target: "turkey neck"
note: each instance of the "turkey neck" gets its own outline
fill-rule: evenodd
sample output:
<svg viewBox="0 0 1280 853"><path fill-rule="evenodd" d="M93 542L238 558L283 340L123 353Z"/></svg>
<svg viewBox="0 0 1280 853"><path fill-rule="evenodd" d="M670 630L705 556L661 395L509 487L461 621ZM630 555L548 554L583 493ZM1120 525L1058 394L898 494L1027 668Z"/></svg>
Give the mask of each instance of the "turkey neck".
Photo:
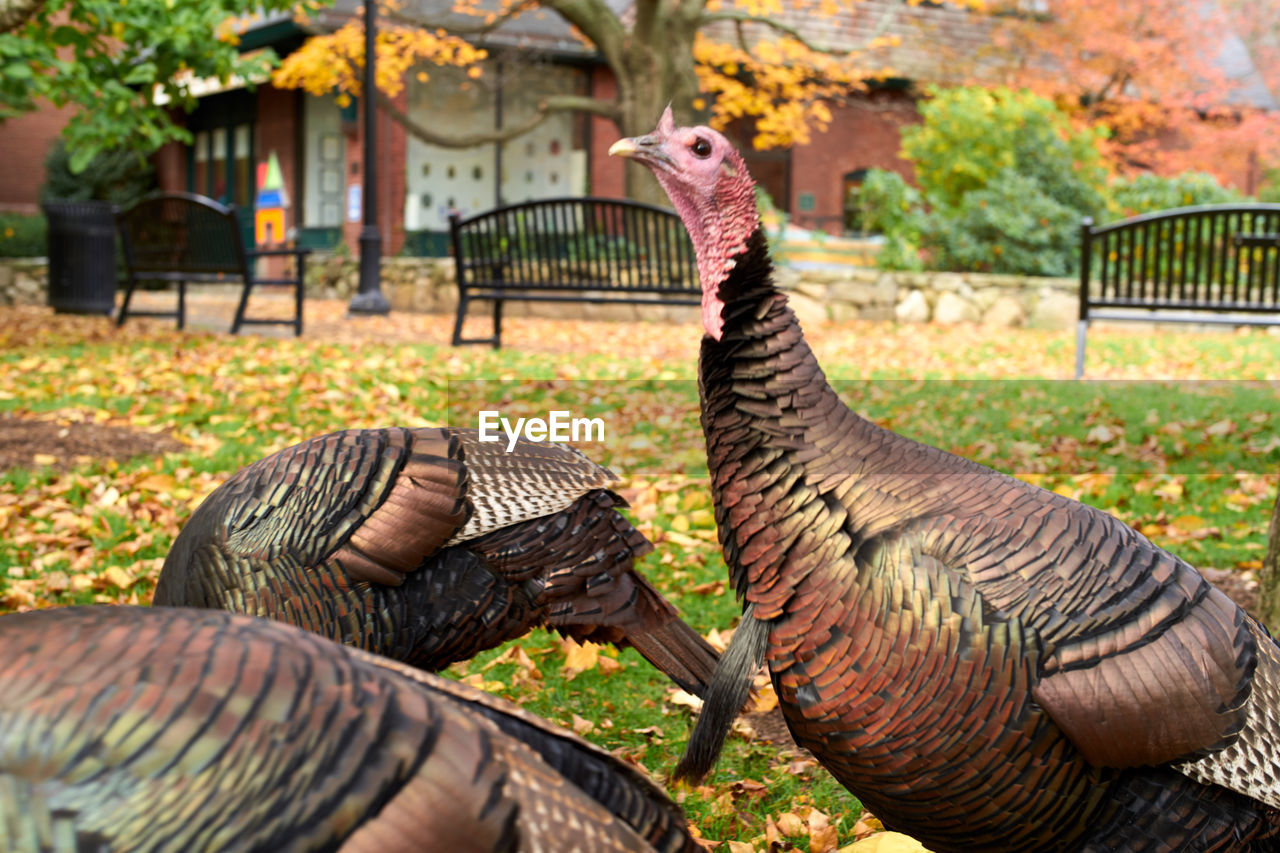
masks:
<svg viewBox="0 0 1280 853"><path fill-rule="evenodd" d="M908 828L933 850L1076 849L1076 834L1108 815L1108 780L1081 765L1045 716L1028 703L1030 672L1002 655L1035 641L1020 628L989 623L973 588L926 560L923 575L882 555L885 525L910 525L916 512L884 513L884 494L862 488L886 471L875 454L896 438L854 414L832 391L784 297L773 284L763 236L756 232L717 292L724 303L722 339L703 337L700 359L702 418L720 541L735 587L769 631L764 654L789 727L798 743L823 757L824 765L890 827ZM1009 794L977 811L966 798L981 795L982 784L958 789L953 781L975 777ZM1027 756L1035 775L1066 780L1060 788L1019 786L1021 769L1008 755ZM903 605L931 589L936 593L937 612L902 615ZM939 743L933 723L952 714L965 725L963 735ZM973 678L951 677L938 661L964 660ZM1035 837L1037 826L1064 827L1054 844Z"/></svg>
<svg viewBox="0 0 1280 853"><path fill-rule="evenodd" d="M782 495L794 481L808 477L796 460L823 462L822 451L832 443L824 439L835 433L844 435L842 454L852 447L856 455L842 456L833 475L845 480L862 466L855 452L882 431L852 413L830 387L786 298L773 282L773 269L763 231L757 227L715 293L723 302L721 339L703 336L699 364L701 414L721 541L737 593L760 605L755 615L766 620L780 614L783 603L775 581L778 567L754 566L750 580L739 558L751 539L757 538L761 517L775 514L758 500L762 482L775 486L767 491ZM827 492L833 482L812 483ZM766 596L763 588L772 586L774 594Z"/></svg>

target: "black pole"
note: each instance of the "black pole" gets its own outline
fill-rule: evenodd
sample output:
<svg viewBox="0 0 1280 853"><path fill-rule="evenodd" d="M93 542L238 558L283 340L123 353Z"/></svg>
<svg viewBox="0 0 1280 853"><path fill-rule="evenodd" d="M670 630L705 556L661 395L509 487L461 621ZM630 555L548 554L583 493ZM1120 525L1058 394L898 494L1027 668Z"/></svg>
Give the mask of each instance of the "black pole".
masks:
<svg viewBox="0 0 1280 853"><path fill-rule="evenodd" d="M359 238L360 260L358 291L349 303L349 314L388 314L391 308L380 288L380 261L382 241L377 223L376 194L375 60L376 24L376 0L365 0L365 62L363 88L364 137L363 160L363 224Z"/></svg>

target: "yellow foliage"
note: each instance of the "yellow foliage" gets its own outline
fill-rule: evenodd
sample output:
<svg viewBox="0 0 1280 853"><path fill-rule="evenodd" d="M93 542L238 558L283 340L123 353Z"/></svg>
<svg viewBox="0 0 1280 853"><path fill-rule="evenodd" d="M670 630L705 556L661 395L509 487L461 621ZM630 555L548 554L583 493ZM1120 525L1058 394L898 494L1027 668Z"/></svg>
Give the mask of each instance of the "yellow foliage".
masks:
<svg viewBox="0 0 1280 853"><path fill-rule="evenodd" d="M364 64L364 35L362 21L358 17L350 20L335 32L311 38L297 51L287 57L273 75L272 82L282 88L300 88L312 94L322 96L337 92L340 105L361 94ZM441 30L431 31L384 21L379 27L376 44L377 60L375 77L378 89L392 98L402 90L405 75L416 68L417 79L426 81L428 74L418 66L429 64L466 67L471 78L480 76L479 62L487 56L487 52ZM388 8L397 8L395 0L383 1Z"/></svg>

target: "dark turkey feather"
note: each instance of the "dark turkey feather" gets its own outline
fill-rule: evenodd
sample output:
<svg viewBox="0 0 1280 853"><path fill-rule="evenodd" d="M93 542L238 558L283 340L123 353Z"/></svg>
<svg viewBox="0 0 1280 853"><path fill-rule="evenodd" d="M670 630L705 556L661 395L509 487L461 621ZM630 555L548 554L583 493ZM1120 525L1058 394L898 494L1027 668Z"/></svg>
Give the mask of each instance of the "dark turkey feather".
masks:
<svg viewBox="0 0 1280 853"><path fill-rule="evenodd" d="M288 626L226 613L168 608L82 607L0 616L0 847L17 851L341 851L345 853L410 853L414 851L696 851L679 808L639 772L600 749L505 702L460 684L336 644Z"/></svg>
<svg viewBox="0 0 1280 853"><path fill-rule="evenodd" d="M627 504L609 488L617 478L576 450L560 445L519 442L509 452L504 443L479 442L477 430L391 428L341 431L294 445L244 468L213 493L194 512L165 561L153 600L156 604L224 609L287 622L338 641L434 671L546 624L574 638L632 646L687 691L702 694L718 655L633 566L653 546L617 510Z"/></svg>
<svg viewBox="0 0 1280 853"><path fill-rule="evenodd" d="M1193 569L1107 514L876 427L851 411L831 390L773 276L744 161L722 135L705 127L676 127L668 111L653 134L619 142L613 150L651 167L682 216L698 254L705 331L699 365L703 425L720 539L735 588L757 625L730 641L679 772L698 777L713 763L737 694L763 656L792 735L890 827L917 836L930 850L1280 850L1280 650L1266 632Z"/></svg>

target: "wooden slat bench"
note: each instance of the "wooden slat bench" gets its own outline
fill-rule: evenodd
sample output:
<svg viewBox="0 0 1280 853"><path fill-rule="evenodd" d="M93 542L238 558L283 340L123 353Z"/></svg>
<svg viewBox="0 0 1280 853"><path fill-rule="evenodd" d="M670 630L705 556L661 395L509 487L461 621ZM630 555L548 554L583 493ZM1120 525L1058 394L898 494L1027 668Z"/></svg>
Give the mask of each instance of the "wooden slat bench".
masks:
<svg viewBox="0 0 1280 853"><path fill-rule="evenodd" d="M450 230L459 296L452 344L477 343L501 347L502 303L513 299L520 301L700 305L700 288L690 240L684 226L672 210L620 199L582 197L539 200L495 209L466 218L450 216ZM487 299L493 303L493 336L488 338L462 338L463 322L470 302Z"/></svg>
<svg viewBox="0 0 1280 853"><path fill-rule="evenodd" d="M234 335L246 324L290 324L298 336L302 333L305 259L310 249L287 248L264 250L246 250L234 209L207 197L189 193L154 193L116 216L128 277L125 296L116 322L121 326L129 316L175 317L179 330L185 326L187 283L238 282L243 286L231 331ZM257 285L286 285L294 288L294 315L291 319L259 318L245 316L250 293ZM129 308L136 287L143 281L173 282L179 286L175 311L136 311ZM265 278L254 275L255 260L275 256L293 257L293 274L281 277Z"/></svg>
<svg viewBox="0 0 1280 853"><path fill-rule="evenodd" d="M1097 227L1087 218L1083 220L1080 291L1075 376L1081 378L1084 372L1086 337L1089 323L1095 319L1270 326L1280 325L1280 205L1272 204L1191 206L1152 213Z"/></svg>

